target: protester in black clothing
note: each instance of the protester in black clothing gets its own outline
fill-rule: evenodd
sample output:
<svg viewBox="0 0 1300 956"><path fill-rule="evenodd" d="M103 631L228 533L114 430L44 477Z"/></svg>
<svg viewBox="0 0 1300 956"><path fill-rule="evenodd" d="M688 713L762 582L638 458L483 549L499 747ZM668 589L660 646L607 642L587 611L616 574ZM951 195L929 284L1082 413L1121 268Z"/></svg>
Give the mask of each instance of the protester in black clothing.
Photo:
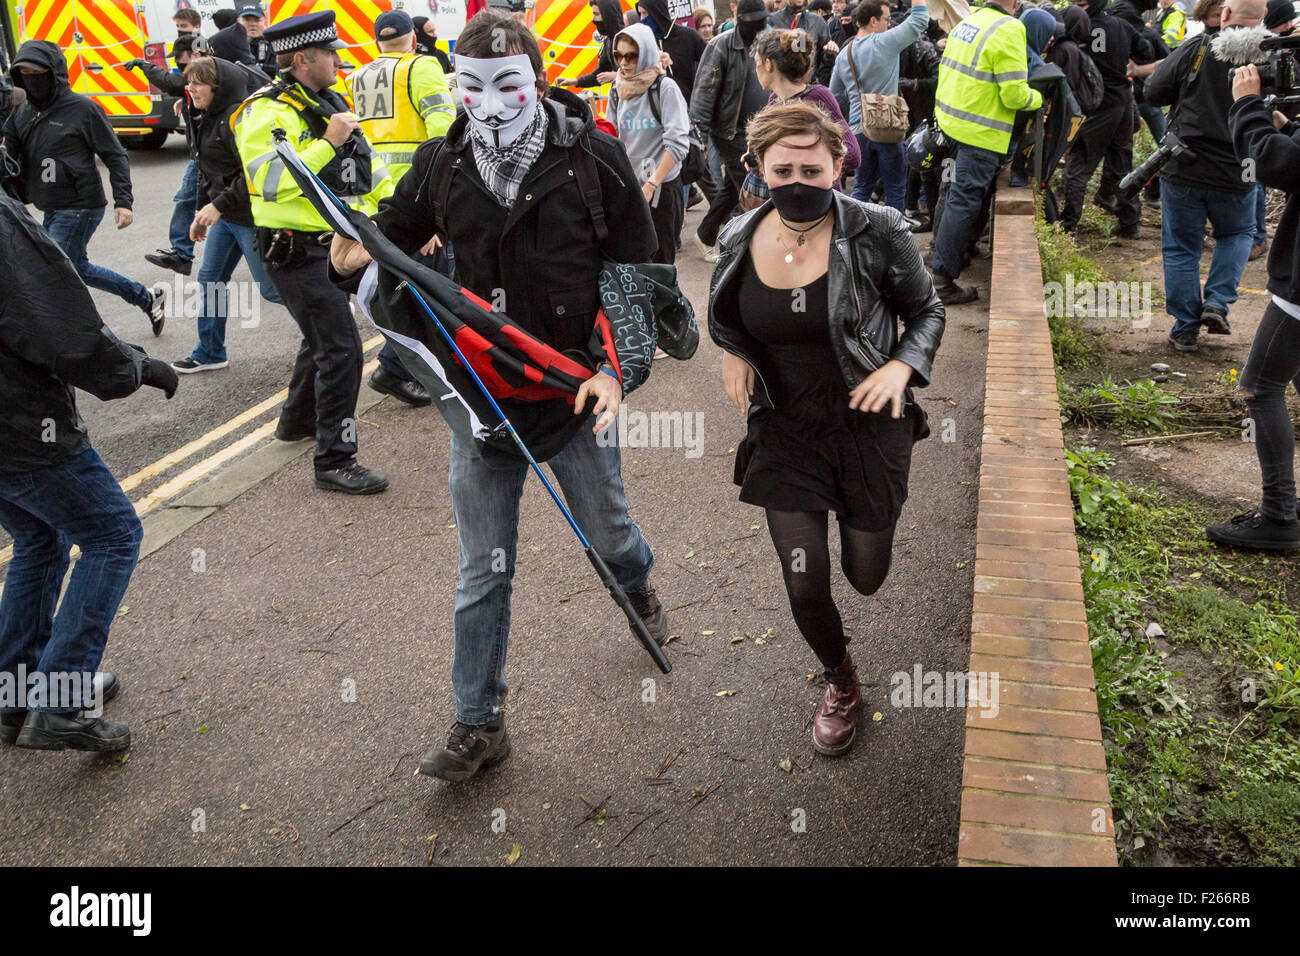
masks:
<svg viewBox="0 0 1300 956"><path fill-rule="evenodd" d="M1262 497L1259 507L1206 530L1208 537L1225 546L1276 551L1300 550L1294 466L1295 446L1294 429L1285 399L1290 384L1300 388L1300 198L1300 125L1264 105L1257 66L1248 65L1238 68L1232 83L1233 102L1228 119L1236 155L1242 161L1252 159L1259 184L1287 192L1287 200L1267 262L1267 289L1273 298L1266 308L1239 383L1255 430L1254 445L1261 469Z"/></svg>
<svg viewBox="0 0 1300 956"><path fill-rule="evenodd" d="M415 27L416 51L422 54L434 57L438 62L445 74L450 74L452 70L451 62L446 52L437 46L436 22L431 18L423 16L418 16L411 19Z"/></svg>
<svg viewBox="0 0 1300 956"><path fill-rule="evenodd" d="M1130 171L1132 163L1133 103L1128 67L1130 59L1138 63L1151 63L1156 55L1149 41L1130 24L1106 11L1106 0L1089 0L1087 10L1091 23L1093 40L1086 49L1102 75L1104 91L1101 107L1085 120L1070 151L1066 169L1065 200L1062 206L1062 226L1067 232L1074 233L1081 217L1088 181L1103 158L1107 161L1111 178L1117 182ZM1141 203L1134 197L1117 201L1113 209L1119 220L1114 233L1119 238L1137 238Z"/></svg>
<svg viewBox="0 0 1300 956"><path fill-rule="evenodd" d="M615 37L624 27L621 3L617 0L595 0L590 5L596 33L601 39L595 70L572 81L562 80L563 85L581 88L589 88L612 82L618 67L613 58L613 46Z"/></svg>
<svg viewBox="0 0 1300 956"><path fill-rule="evenodd" d="M856 4L846 4L838 14L833 14L828 24L830 31L830 38L839 48L843 48L856 34L857 29L853 19L856 11Z"/></svg>
<svg viewBox="0 0 1300 956"><path fill-rule="evenodd" d="M745 127L751 117L767 104L768 95L759 84L750 50L753 40L767 25L768 14L763 0L739 0L735 28L717 36L708 44L698 72L695 95L690 105L690 116L701 132L709 136L711 148L716 150L722 162L722 175L710 197L710 206L693 238L707 261L717 261L715 245L722 226L734 211L746 173L743 158L745 151Z"/></svg>
<svg viewBox="0 0 1300 956"><path fill-rule="evenodd" d="M909 106L909 135L924 121L934 122L934 107L940 61L940 53L925 34L900 53L899 92ZM941 185L938 170L931 170L923 175L909 165L905 201L905 215L911 223L912 230L918 234L930 231ZM909 14L911 8L904 8L892 16L898 23ZM922 191L926 200L926 212L923 217L918 209Z"/></svg>
<svg viewBox="0 0 1300 956"><path fill-rule="evenodd" d="M784 4L768 17L768 25L774 29L805 29L814 39L816 50L813 69L815 81L829 87L834 61L841 47L831 39L829 25L822 16L807 9L806 0L785 0Z"/></svg>
<svg viewBox="0 0 1300 956"><path fill-rule="evenodd" d="M671 62L666 65L666 74L675 81L689 105L692 99L697 71L706 47L706 42L691 26L675 24L669 11L667 0L638 0L637 9L640 15L640 22L648 26L654 35L660 49L667 54Z"/></svg>
<svg viewBox="0 0 1300 956"><path fill-rule="evenodd" d="M87 290L65 254L17 201L0 193L0 378L0 526L14 539L0 604L0 675L27 674L17 689L22 696L0 714L0 741L32 749L114 751L130 746L129 729L98 717L99 705L116 693L119 681L111 674L96 675L112 623L137 560L143 529L133 506L91 444L76 405L77 387L104 401L128 396L146 384L173 396L177 375L164 363L121 341L104 325ZM60 602L60 593L74 543L81 552Z"/></svg>
<svg viewBox="0 0 1300 956"><path fill-rule="evenodd" d="M926 386L944 325L944 309L899 211L858 202L833 188L842 168L844 144L842 128L811 103L795 102L767 108L751 122L746 136L772 194L769 202L733 222L724 232L709 302L709 332L724 351L722 377L726 393L747 422L747 434L737 448L734 475L741 501L764 508L796 624L825 669L827 692L813 722L813 748L830 757L846 753L853 741L862 697L832 591L827 517L834 510L839 526L841 565L850 584L862 595L875 594L888 574L895 526L905 500L913 442L928 434L924 414L912 400L909 386Z"/></svg>
<svg viewBox="0 0 1300 956"><path fill-rule="evenodd" d="M155 336L161 333L165 320L166 285L152 289L88 261L87 245L104 216L107 201L95 160L97 155L108 168L114 203L114 221L118 230L131 226L133 200L129 161L103 110L94 101L70 90L66 59L58 46L45 40L25 41L14 58L13 83L26 91L26 101L11 114L4 127L3 139L9 155L21 158L22 174L15 184L24 199L43 211L43 225L68 256L84 282L93 288L112 293L141 309L149 319Z"/></svg>
<svg viewBox="0 0 1300 956"><path fill-rule="evenodd" d="M1089 54L1085 52L1091 42L1091 21L1085 9L1077 4L1073 4L1060 11L1062 21L1058 26L1054 41L1043 56L1045 61L1060 68L1065 75L1067 82L1077 98L1086 81L1085 76Z"/></svg>
<svg viewBox="0 0 1300 956"><path fill-rule="evenodd" d="M224 29L234 23L237 19L236 12L232 7L215 11L212 15L212 21L215 28L219 31Z"/></svg>

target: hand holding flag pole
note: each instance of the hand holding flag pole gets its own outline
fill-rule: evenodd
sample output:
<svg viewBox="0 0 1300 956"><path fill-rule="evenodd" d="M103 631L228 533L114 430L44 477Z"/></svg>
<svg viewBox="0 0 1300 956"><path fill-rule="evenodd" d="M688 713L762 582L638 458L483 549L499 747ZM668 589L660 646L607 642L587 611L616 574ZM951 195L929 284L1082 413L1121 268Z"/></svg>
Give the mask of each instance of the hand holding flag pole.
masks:
<svg viewBox="0 0 1300 956"><path fill-rule="evenodd" d="M622 587L587 538L512 423L478 373L420 291L404 277L397 287L398 291L405 290L425 313L459 363L500 420L493 430L507 434L538 477L583 547L587 557L614 601L622 609L634 634L661 672L666 674L671 671L671 664L653 638ZM284 131L276 128L273 132L276 150L305 196L340 234L364 244L365 237L351 218L362 214L353 212L306 167L287 142Z"/></svg>

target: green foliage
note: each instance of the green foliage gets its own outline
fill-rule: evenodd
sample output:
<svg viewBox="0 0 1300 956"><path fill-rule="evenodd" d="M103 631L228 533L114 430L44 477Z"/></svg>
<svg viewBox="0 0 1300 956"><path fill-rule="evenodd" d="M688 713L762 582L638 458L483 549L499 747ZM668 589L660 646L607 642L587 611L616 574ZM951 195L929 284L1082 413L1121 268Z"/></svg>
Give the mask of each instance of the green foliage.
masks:
<svg viewBox="0 0 1300 956"><path fill-rule="evenodd" d="M1072 275L1075 283L1086 281L1101 282L1108 278L1106 270L1095 260L1083 254L1070 236L1061 230L1059 224L1048 225L1039 214L1035 221L1035 230L1040 252L1041 272L1044 283L1056 282L1064 285L1067 277ZM1083 329L1081 316L1048 315L1048 321L1056 363L1063 367L1087 367L1096 363L1099 357L1098 336Z"/></svg>
<svg viewBox="0 0 1300 956"><path fill-rule="evenodd" d="M1177 409L1180 399L1149 378L1118 385L1107 375L1098 385L1083 387L1059 386L1058 391L1067 413L1072 420L1093 424L1104 422L1121 429L1160 433L1169 432L1181 423Z"/></svg>
<svg viewBox="0 0 1300 956"><path fill-rule="evenodd" d="M1300 864L1300 794L1292 783L1275 781L1244 787L1239 791L1215 796L1208 800L1202 813L1202 821L1209 826L1233 832L1247 843L1260 864L1291 867Z"/></svg>

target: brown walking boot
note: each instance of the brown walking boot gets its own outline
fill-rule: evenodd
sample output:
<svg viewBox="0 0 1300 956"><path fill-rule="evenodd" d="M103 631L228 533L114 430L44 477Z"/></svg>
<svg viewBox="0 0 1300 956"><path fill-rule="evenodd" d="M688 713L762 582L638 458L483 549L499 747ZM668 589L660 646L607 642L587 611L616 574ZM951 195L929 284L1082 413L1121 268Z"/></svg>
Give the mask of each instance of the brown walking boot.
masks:
<svg viewBox="0 0 1300 956"><path fill-rule="evenodd" d="M847 651L844 660L835 671L826 671L827 690L813 722L813 745L816 751L826 756L837 757L848 751L855 737L857 721L861 705L861 697L857 674Z"/></svg>

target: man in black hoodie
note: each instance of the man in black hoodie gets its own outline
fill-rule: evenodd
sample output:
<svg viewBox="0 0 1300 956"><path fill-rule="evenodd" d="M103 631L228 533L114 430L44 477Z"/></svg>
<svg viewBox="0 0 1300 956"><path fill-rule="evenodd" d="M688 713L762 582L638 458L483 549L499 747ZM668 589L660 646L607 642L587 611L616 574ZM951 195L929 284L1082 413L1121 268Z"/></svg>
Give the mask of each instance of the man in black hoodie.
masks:
<svg viewBox="0 0 1300 956"><path fill-rule="evenodd" d="M1065 197L1061 220L1064 230L1074 233L1081 217L1087 184L1098 164L1104 159L1115 182L1127 175L1132 165L1132 122L1133 96L1128 71L1128 62L1151 63L1156 57L1149 41L1129 23L1108 13L1105 0L1089 0L1087 7L1092 29L1092 41L1086 49L1102 75L1104 91L1101 107L1086 119L1070 151L1066 169ZM1141 203L1133 198L1117 202L1115 210L1119 220L1114 234L1121 238L1137 238Z"/></svg>
<svg viewBox="0 0 1300 956"><path fill-rule="evenodd" d="M74 266L19 202L0 192L0 375L0 524L14 540L0 605L0 670L20 696L0 703L0 741L32 749L118 751L130 746L129 728L97 717L98 705L115 694L119 682L110 674L95 679L109 631L137 560L143 530L133 506L93 447L76 407L75 387L105 401L125 397L147 384L173 396L178 379L166 364L119 340L103 323ZM82 551L59 603L73 543Z"/></svg>
<svg viewBox="0 0 1300 956"><path fill-rule="evenodd" d="M583 75L572 81L561 81L563 85L567 85L579 88L590 88L612 82L617 71L617 65L613 59L614 41L617 35L624 27L622 6L618 0L595 0L590 5L596 34L601 38L596 67L595 71Z"/></svg>
<svg viewBox="0 0 1300 956"><path fill-rule="evenodd" d="M697 70L707 44L691 26L674 24L669 11L667 0L638 0L637 9L643 23L650 27L660 49L668 54L672 62L666 73L677 83L688 105L691 101Z"/></svg>
<svg viewBox="0 0 1300 956"><path fill-rule="evenodd" d="M114 199L114 218L117 229L127 228L133 220L130 163L103 110L87 97L71 92L65 56L56 44L37 39L22 44L14 61L13 81L26 92L26 102L12 113L4 127L3 139L11 156L20 157L24 168L20 187L26 200L44 212L43 226L69 257L85 285L114 294L141 309L149 319L155 336L161 333L165 319L164 308L167 287L159 285L152 289L88 261L87 245L104 216L107 201L95 160L97 154L108 168Z"/></svg>

